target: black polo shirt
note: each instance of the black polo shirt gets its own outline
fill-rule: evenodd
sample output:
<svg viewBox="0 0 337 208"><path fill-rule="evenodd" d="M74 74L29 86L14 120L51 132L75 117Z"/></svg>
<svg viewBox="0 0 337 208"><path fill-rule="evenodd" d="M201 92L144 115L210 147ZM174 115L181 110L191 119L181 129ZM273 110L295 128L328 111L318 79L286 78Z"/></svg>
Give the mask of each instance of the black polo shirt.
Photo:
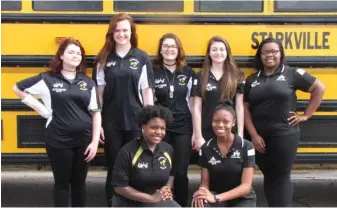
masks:
<svg viewBox="0 0 337 208"><path fill-rule="evenodd" d="M249 76L246 81L244 101L250 104L250 111L254 125L257 131L262 137L267 136L279 136L291 134L299 132L299 126L290 126L288 119L290 116L289 111L296 111L297 98L296 94L296 90L307 91L311 87L315 80L315 78L300 68L294 68L284 65L280 65L272 75L268 76L261 70Z"/></svg>
<svg viewBox="0 0 337 208"><path fill-rule="evenodd" d="M103 96L103 108L102 113L103 125L107 125L120 130L139 130L137 119L138 112L139 112L143 105L143 101L141 93L141 89L153 88L153 71L151 61L149 57L145 52L135 48L131 48L129 52L122 58L114 51L109 54L105 65L102 71L98 65L93 71L93 78L98 86L105 86Z"/></svg>
<svg viewBox="0 0 337 208"><path fill-rule="evenodd" d="M100 111L100 105L93 80L91 79L83 73L77 73L75 79L71 82L64 77L61 73L53 74L49 72L45 72L38 75L21 81L17 83L18 88L33 95L39 96L48 110L52 111L52 115L48 120L46 126L46 143L56 148L85 147L92 141L92 118L91 111Z"/></svg>
<svg viewBox="0 0 337 208"><path fill-rule="evenodd" d="M206 101L203 100L202 105L202 134L205 139L207 139L211 138L215 136L212 127L212 121L214 110L219 104L221 93L220 87L222 78L219 79L221 80L216 80L215 76L213 75L211 71L210 70L209 75L208 83L206 87ZM201 88L202 75L203 73L201 72L196 75L196 79L193 81L193 85L192 96L202 97ZM240 81L237 86L237 90L236 93L243 93L244 91L244 82ZM234 97L230 99L233 101L233 102L235 106L235 95Z"/></svg>
<svg viewBox="0 0 337 208"><path fill-rule="evenodd" d="M235 139L227 155L223 157L219 148L217 144L217 140L215 138L210 140L203 145L199 153L199 159L198 164L200 167L208 169L209 175L209 189L219 194L233 189L237 187L241 184L242 173L244 168L254 168L255 162L255 151L252 143L244 139L237 135L235 135ZM252 187L250 194L242 198L255 198L255 193Z"/></svg>
<svg viewBox="0 0 337 208"><path fill-rule="evenodd" d="M155 96L156 100L155 103L166 107L170 109L173 115L174 120L172 124L168 129L168 131L180 133L185 133L192 132L192 128L191 107L189 102L192 86L194 76L194 72L192 68L185 66L182 72L174 71L176 72L172 73L164 66L160 68L154 68L155 86ZM173 96L174 97L170 98L170 85L174 86Z"/></svg>
<svg viewBox="0 0 337 208"><path fill-rule="evenodd" d="M158 144L153 152L148 149L148 147L143 138L138 138L131 141L124 146L122 148L118 154L113 170L112 179L112 187L125 187L129 186L134 188L139 191L152 194L158 189L159 189L167 184L170 175L173 176L174 174L172 167L173 149L171 145L163 141Z"/></svg>

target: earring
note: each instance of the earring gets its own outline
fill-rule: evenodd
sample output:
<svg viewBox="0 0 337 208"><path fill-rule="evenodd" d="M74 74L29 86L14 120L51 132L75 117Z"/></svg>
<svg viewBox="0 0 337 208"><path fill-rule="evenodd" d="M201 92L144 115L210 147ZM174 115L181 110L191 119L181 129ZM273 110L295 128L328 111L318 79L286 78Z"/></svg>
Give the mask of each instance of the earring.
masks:
<svg viewBox="0 0 337 208"><path fill-rule="evenodd" d="M141 129L142 133L144 133L144 129Z"/></svg>

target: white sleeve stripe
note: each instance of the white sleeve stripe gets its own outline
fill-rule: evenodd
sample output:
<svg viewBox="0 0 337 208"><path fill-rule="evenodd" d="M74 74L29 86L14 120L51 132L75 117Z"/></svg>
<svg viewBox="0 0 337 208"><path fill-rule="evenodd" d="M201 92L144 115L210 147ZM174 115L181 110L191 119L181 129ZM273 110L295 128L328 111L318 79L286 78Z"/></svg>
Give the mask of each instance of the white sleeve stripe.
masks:
<svg viewBox="0 0 337 208"><path fill-rule="evenodd" d="M38 95L41 99L46 108L52 113L51 98L50 90L43 79L42 78L39 82L32 86L24 90L27 92L33 95ZM46 125L45 127L47 128L52 119L52 116L51 116L46 123Z"/></svg>
<svg viewBox="0 0 337 208"><path fill-rule="evenodd" d="M98 86L102 86L106 85L105 78L104 68L98 63L97 65L96 72L96 78L97 84Z"/></svg>
<svg viewBox="0 0 337 208"><path fill-rule="evenodd" d="M91 91L91 95L89 107L88 106L89 110L97 110L99 109L97 97L96 92L96 90L94 86Z"/></svg>
<svg viewBox="0 0 337 208"><path fill-rule="evenodd" d="M142 70L139 81L139 90L149 88L149 86L147 74L147 68L146 63L142 68Z"/></svg>
<svg viewBox="0 0 337 208"><path fill-rule="evenodd" d="M192 83L192 77L191 77L188 82L187 85L187 89L188 89L186 97L186 100L190 111L191 111L191 107L190 100L189 99L191 95Z"/></svg>
<svg viewBox="0 0 337 208"><path fill-rule="evenodd" d="M303 76L305 72L306 71L300 68L299 67L296 71L301 75Z"/></svg>
<svg viewBox="0 0 337 208"><path fill-rule="evenodd" d="M248 150L247 155L250 156L254 156L255 154L255 149L250 149L252 150Z"/></svg>

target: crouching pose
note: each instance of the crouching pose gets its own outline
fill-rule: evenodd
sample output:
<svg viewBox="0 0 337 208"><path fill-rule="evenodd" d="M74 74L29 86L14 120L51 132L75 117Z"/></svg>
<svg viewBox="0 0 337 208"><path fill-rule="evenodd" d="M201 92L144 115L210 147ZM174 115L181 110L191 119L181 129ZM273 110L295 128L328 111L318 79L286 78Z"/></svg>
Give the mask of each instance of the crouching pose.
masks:
<svg viewBox="0 0 337 208"><path fill-rule="evenodd" d="M201 147L198 165L202 167L201 174L201 183L199 189L194 193L193 197L192 206L197 207L211 206L232 207L252 207L256 206L256 198L255 193L252 187L255 161L255 152L252 143L233 133L231 131L235 124L235 111L232 106L232 102L228 100L216 107L214 113L212 121L212 127L216 137L211 139Z"/></svg>
<svg viewBox="0 0 337 208"><path fill-rule="evenodd" d="M116 194L112 197L112 207L136 207L140 206L144 207L179 207L178 203L172 200L172 195L171 188L173 184L174 176L175 172L172 168L173 149L172 146L161 140L165 137L166 125L172 122L172 113L167 109L160 106L145 106L139 114L139 123L142 130L142 136L127 143L119 152L113 169L112 178L112 186Z"/></svg>

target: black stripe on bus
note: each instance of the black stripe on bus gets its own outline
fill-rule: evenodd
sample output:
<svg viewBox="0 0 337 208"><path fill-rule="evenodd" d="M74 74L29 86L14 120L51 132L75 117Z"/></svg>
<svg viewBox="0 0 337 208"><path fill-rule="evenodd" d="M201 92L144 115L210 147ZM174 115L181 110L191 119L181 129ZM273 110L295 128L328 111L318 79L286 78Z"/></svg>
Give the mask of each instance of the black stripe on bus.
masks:
<svg viewBox="0 0 337 208"><path fill-rule="evenodd" d="M1 110L4 111L33 111L31 108L22 103L20 99L1 99ZM337 111L337 100L323 100L320 106L317 110L317 111L322 112L328 112ZM308 104L308 100L298 100L297 105L297 110L300 111L304 111L306 107Z"/></svg>
<svg viewBox="0 0 337 208"><path fill-rule="evenodd" d="M49 164L49 160L47 154L43 153L2 153L1 158L2 164L34 164L45 165ZM337 153L297 153L296 156L295 163L300 164L335 164L337 161ZM101 166L104 165L104 153L98 153L94 159L90 164L95 166L97 165ZM190 164L196 164L198 158L198 154L191 154ZM12 137L8 139L13 139Z"/></svg>
<svg viewBox="0 0 337 208"><path fill-rule="evenodd" d="M1 55L1 61L2 67L18 67L16 66L25 67L46 67L49 63L53 56L49 55ZM304 67L312 67L316 68L323 67L337 67L337 56L287 56L286 59L288 65L293 66L306 68ZM253 62L254 56L235 56L235 59L239 67L253 67ZM187 56L186 59L187 63L190 67L197 68L201 68L203 62L204 56ZM87 56L87 63L89 67L92 67L94 62L95 56Z"/></svg>
<svg viewBox="0 0 337 208"><path fill-rule="evenodd" d="M137 15L131 15L134 19L136 23L148 24L152 23L187 24L284 24L288 23L295 24L337 24L337 15L164 15L160 14L150 15L145 15L139 14ZM1 13L1 23L43 23L47 22L50 23L108 23L113 15L114 14L37 14L7 13Z"/></svg>

